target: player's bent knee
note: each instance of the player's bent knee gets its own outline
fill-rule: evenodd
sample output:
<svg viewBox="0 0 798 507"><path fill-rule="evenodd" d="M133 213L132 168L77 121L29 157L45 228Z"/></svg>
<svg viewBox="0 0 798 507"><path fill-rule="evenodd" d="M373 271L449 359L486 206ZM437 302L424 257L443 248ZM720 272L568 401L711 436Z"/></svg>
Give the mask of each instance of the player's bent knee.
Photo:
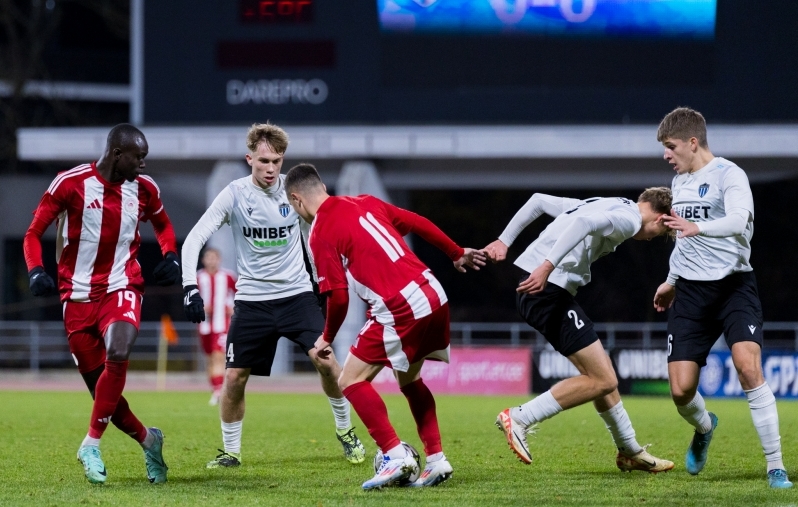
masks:
<svg viewBox="0 0 798 507"><path fill-rule="evenodd" d="M598 383L598 388L601 396L605 396L610 394L616 390L618 386L617 379L613 378L611 379L607 379L602 381Z"/></svg>

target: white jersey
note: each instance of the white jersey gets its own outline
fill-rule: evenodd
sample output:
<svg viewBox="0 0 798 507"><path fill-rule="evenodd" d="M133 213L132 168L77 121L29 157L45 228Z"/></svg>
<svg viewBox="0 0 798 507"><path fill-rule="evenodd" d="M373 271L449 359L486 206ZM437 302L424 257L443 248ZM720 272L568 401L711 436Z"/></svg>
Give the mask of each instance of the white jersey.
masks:
<svg viewBox="0 0 798 507"><path fill-rule="evenodd" d="M704 233L690 238L678 238L670 259L669 283L675 283L676 278L681 277L690 280L719 280L736 272L753 271L749 261L751 250L750 243L753 233L754 205L749 183L745 172L735 164L723 158L717 157L697 172L677 175L672 181L673 208L682 218L698 223L700 229L703 222L714 221L725 217L731 213L742 214L747 217L742 233L726 237L707 237Z"/></svg>
<svg viewBox="0 0 798 507"><path fill-rule="evenodd" d="M284 175L280 175L278 182L270 188L263 189L253 183L252 176L248 175L230 183L217 197L189 234L182 248L183 286L196 285L196 269L199 252L210 236L224 224L232 226L235 246L238 275L235 300L259 301L283 298L312 290L311 282L304 263L302 243L306 239L309 225L304 222L289 204L284 185Z"/></svg>
<svg viewBox="0 0 798 507"><path fill-rule="evenodd" d="M590 265L599 258L614 251L621 243L638 232L642 225L642 218L637 203L624 198L594 198L586 200L562 199L554 206L549 206L540 210L556 218L515 261L515 265L531 273L547 259L556 267L547 280L575 295L578 287L586 285L591 279ZM514 223L532 222L525 215L526 205L516 215L499 239L509 246L520 231L513 227Z"/></svg>

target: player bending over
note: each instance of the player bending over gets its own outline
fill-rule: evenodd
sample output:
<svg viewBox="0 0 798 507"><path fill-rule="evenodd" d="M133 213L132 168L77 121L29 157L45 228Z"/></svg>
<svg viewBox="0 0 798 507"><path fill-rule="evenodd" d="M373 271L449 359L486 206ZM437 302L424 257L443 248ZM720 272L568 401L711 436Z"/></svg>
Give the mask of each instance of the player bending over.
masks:
<svg viewBox="0 0 798 507"><path fill-rule="evenodd" d="M574 298L579 287L587 284L591 278L590 266L597 259L612 252L627 239L648 240L669 232L663 221L671 209L671 195L668 188L646 188L636 203L624 198L591 198L583 201L535 193L512 219L498 239L484 249L493 262L505 260L508 249L523 229L544 213L556 218L522 254L514 263L527 272L516 289L518 310L523 319L542 334L550 344L576 367L580 375L559 382L546 392L521 406L506 409L499 414L496 423L504 433L510 447L523 463L530 464L532 459L526 437L527 433L533 433L535 425L563 411L591 401L606 425L618 450L616 466L623 471L639 470L656 473L672 470L674 463L653 456L637 442L631 422L618 393L615 371L589 319Z"/></svg>
<svg viewBox="0 0 798 507"><path fill-rule="evenodd" d="M416 462L406 451L389 421L386 405L370 383L384 366L392 368L416 422L426 457L426 468L412 487L434 486L448 479L453 471L442 450L434 397L421 378L420 371L425 359L449 361L449 310L445 292L431 272L414 254L403 240L404 235L413 232L443 251L453 260L456 268L464 273L466 265L475 269L484 264L482 252L461 248L427 219L367 195L355 197L330 197L315 168L309 164L300 164L289 171L286 177L286 188L293 207L304 220L312 224L309 242L317 270L320 291L328 295L326 326L314 344L320 357L332 354L330 346L347 314L349 297L347 275L351 276L355 291L370 307L367 321L350 350L338 383L383 453L384 461L375 476L361 485L366 490L379 488L405 480L418 470Z"/></svg>
<svg viewBox="0 0 798 507"><path fill-rule="evenodd" d="M54 280L43 270L41 237L52 222L58 218L58 279L66 332L71 353L94 400L88 432L77 454L89 483L102 484L108 478L99 447L101 438L109 422L136 440L144 450L147 477L152 484L167 481L167 467L162 456L163 434L158 428L146 428L134 415L122 393L125 383L129 355L138 333L144 283L137 257L140 245L139 222L151 221L164 258L154 271L157 284L165 286L180 282L175 234L161 201L158 187L150 177L143 175L148 147L144 134L132 125L120 124L109 131L105 151L99 161L81 165L59 174L44 194L24 239L24 252L30 278L30 289L35 296L45 296L55 290Z"/></svg>
<svg viewBox="0 0 798 507"><path fill-rule="evenodd" d="M668 368L672 398L680 415L696 429L686 455L686 468L690 474L698 474L706 464L708 447L718 422L717 416L706 410L704 400L697 391L700 371L715 341L723 334L728 345L742 387L746 394L754 425L760 439L766 459L769 486L782 489L792 487L782 461L778 415L775 398L763 375L761 357L763 316L754 273L749 260L753 233L754 204L747 176L736 164L712 154L708 147L705 120L701 114L689 108L677 108L664 117L658 129L657 138L665 147L664 156L677 173L672 182L674 200L672 216L666 218L666 224L679 233L670 261L668 279L658 288L654 298L654 307L660 312L670 308L668 323Z"/></svg>
<svg viewBox="0 0 798 507"><path fill-rule="evenodd" d="M198 324L205 319L204 302L197 285L196 267L200 250L213 233L226 224L232 226L238 274L233 315L227 336L225 380L220 399L221 424L224 448L218 456L207 464L208 468L240 466L242 428L245 411L245 388L250 375L270 376L278 340L283 336L299 345L309 356L320 375L322 387L329 400L334 415L337 435L348 461L361 464L365 459L365 449L353 430L350 419L350 406L336 383L342 369L333 355L318 355L313 345L324 327L324 319L304 261L302 241L308 227L290 207L280 171L289 142L285 130L270 124L253 124L247 135L247 163L252 167L252 174L232 182L220 193L190 232L183 246L184 311L189 320Z"/></svg>

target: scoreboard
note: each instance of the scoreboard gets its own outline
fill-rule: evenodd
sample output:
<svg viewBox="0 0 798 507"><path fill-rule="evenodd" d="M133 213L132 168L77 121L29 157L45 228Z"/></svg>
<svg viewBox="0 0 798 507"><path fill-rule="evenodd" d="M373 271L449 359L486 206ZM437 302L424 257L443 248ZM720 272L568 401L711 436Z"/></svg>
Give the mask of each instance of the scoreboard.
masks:
<svg viewBox="0 0 798 507"><path fill-rule="evenodd" d="M268 120L289 124L493 124L604 123L653 123L677 105L688 105L704 112L712 121L798 121L798 97L790 84L798 81L798 44L790 20L798 18L798 2L780 3L779 9L764 9L754 0L305 0L219 0L207 2L146 0L144 11L144 121L148 124L237 124Z"/></svg>

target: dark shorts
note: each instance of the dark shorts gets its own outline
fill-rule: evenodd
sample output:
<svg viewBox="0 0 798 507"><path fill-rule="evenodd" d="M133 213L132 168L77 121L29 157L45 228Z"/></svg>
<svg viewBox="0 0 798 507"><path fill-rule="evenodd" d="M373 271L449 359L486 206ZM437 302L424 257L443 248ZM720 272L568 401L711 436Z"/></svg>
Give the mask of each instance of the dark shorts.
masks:
<svg viewBox="0 0 798 507"><path fill-rule="evenodd" d="M751 341L763 346L763 316L757 288L756 279L753 272L734 273L718 281L692 281L681 278L677 280L675 300L669 313L668 326L668 362L677 361L692 361L703 367L711 348L722 333L730 349L734 343Z"/></svg>
<svg viewBox="0 0 798 507"><path fill-rule="evenodd" d="M567 357L599 340L592 323L570 293L564 289L549 282L541 293L531 295L518 293L516 300L519 313L525 321L543 335L556 351ZM528 278L527 274L522 277L522 281Z"/></svg>
<svg viewBox="0 0 798 507"><path fill-rule="evenodd" d="M278 340L285 337L297 344L307 354L323 331L325 322L316 297L312 292L305 292L294 296L280 299L264 301L250 301L236 300L233 314L227 336L226 350L227 368L251 368L251 375L267 376L270 374Z"/></svg>

